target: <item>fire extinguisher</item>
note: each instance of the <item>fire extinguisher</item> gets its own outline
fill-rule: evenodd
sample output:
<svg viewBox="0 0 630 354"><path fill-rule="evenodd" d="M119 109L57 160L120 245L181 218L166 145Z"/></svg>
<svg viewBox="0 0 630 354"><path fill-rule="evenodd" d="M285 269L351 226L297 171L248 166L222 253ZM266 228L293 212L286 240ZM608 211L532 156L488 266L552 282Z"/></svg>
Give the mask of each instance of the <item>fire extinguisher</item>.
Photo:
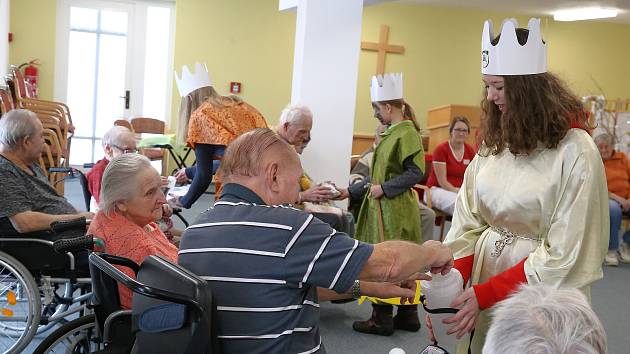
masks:
<svg viewBox="0 0 630 354"><path fill-rule="evenodd" d="M38 94L38 68L36 67L40 65L39 59L35 59L29 62L24 63L19 66L20 70L24 66L23 74L26 82L27 90L30 96L28 97L37 98Z"/></svg>

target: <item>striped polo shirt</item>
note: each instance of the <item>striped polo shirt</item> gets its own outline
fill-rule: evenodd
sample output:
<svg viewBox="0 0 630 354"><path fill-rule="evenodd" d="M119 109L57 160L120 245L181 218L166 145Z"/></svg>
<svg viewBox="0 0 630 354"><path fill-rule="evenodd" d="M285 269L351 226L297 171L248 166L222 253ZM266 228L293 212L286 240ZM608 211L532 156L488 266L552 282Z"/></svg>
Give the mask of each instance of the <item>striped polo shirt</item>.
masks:
<svg viewBox="0 0 630 354"><path fill-rule="evenodd" d="M316 287L325 287L341 293L349 290L372 252L374 246L362 243L336 231L310 214L288 206L268 206L252 191L239 184L225 184L221 199L205 212L185 231L180 244L179 264L205 279L211 285L218 309L218 330L223 353L326 353L319 333L319 308Z"/></svg>

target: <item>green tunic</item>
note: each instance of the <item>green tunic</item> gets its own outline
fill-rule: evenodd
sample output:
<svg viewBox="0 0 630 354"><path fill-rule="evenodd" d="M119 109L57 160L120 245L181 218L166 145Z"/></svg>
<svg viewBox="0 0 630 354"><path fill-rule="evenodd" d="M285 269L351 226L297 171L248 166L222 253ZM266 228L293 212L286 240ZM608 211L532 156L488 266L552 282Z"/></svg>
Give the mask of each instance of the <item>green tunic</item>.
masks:
<svg viewBox="0 0 630 354"><path fill-rule="evenodd" d="M360 240L372 244L387 240L397 239L410 241L418 243L422 242L418 201L415 194L410 189L392 198L384 196L379 199L370 198L369 191L365 196L359 213L356 236ZM374 152L372 164L371 181L373 185L381 184L403 173L403 161L412 155L414 163L424 171L424 154L421 144L420 138L411 121L405 120L390 126L381 136L381 140ZM380 203L380 211L382 218L383 236L379 235L379 207Z"/></svg>

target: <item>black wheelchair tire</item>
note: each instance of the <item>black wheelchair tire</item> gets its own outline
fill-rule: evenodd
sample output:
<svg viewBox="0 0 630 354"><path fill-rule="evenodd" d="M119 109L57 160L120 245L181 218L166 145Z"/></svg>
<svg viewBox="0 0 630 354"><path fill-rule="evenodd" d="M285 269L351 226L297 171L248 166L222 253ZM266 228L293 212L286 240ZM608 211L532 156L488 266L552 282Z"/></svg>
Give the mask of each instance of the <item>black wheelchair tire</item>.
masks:
<svg viewBox="0 0 630 354"><path fill-rule="evenodd" d="M9 254L0 251L0 260L9 266L14 268L18 275L23 279L29 295L33 300L29 305L29 310L32 316L30 325L26 331L23 331L14 347L4 353L5 354L22 353L22 351L31 341L36 334L39 325L41 313L41 301L38 286L30 272L23 264Z"/></svg>
<svg viewBox="0 0 630 354"><path fill-rule="evenodd" d="M50 350L59 344L64 340L73 336L79 331L88 329L92 329L94 335L96 335L96 321L94 313L89 315L83 316L66 323L57 329L44 339L34 351L33 354L42 354L55 353ZM79 351L73 350L72 353L88 353L93 351ZM96 349L100 351L100 348Z"/></svg>

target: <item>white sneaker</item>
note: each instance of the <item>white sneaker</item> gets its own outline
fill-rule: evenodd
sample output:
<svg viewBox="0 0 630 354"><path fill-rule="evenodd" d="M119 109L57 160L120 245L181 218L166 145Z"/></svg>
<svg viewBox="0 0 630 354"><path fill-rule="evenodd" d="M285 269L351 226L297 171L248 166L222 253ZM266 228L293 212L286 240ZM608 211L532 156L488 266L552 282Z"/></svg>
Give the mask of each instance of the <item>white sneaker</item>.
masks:
<svg viewBox="0 0 630 354"><path fill-rule="evenodd" d="M606 256L604 261L605 265L610 266L617 266L619 265L619 261L616 250L609 250Z"/></svg>
<svg viewBox="0 0 630 354"><path fill-rule="evenodd" d="M623 263L630 263L630 245L624 242L622 242L618 250L618 259Z"/></svg>

